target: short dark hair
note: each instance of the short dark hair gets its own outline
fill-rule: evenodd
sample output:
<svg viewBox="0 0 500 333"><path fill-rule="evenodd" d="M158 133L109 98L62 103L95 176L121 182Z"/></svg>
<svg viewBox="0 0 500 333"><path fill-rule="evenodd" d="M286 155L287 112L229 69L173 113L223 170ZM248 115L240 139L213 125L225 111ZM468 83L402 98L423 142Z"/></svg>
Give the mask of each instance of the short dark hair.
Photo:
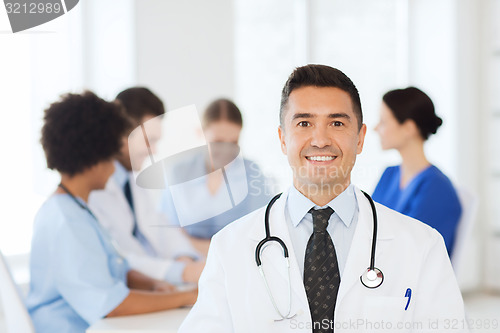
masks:
<svg viewBox="0 0 500 333"><path fill-rule="evenodd" d="M44 112L44 122L41 132L41 143L45 153L48 168L73 176L103 161L112 159L120 150L123 137L131 126L119 104L108 102L100 98L92 92L87 91L81 94L68 94L61 96L60 100L50 105Z"/></svg>
<svg viewBox="0 0 500 333"><path fill-rule="evenodd" d="M239 126L243 126L242 114L239 109L234 102L228 99L220 98L210 103L203 114L202 119L202 126L205 128L214 122L222 120L226 120Z"/></svg>
<svg viewBox="0 0 500 333"><path fill-rule="evenodd" d="M155 116L159 116L165 114L165 108L163 103L160 98L147 88L143 87L131 87L120 92L115 98L124 106L126 114L136 122L140 122L144 116L150 115Z"/></svg>
<svg viewBox="0 0 500 333"><path fill-rule="evenodd" d="M383 97L383 101L389 108L399 123L401 124L408 120L413 120L415 123L423 139L427 140L431 134L435 134L437 130L442 124L442 119L436 115L434 105L429 96L419 89L414 87L409 87L404 89L398 89L387 92Z"/></svg>
<svg viewBox="0 0 500 333"><path fill-rule="evenodd" d="M357 89L353 82L341 71L330 66L314 64L310 64L308 65L296 68L289 77L283 88L281 97L280 114L280 125L283 125L285 115L285 111L289 97L293 90L303 87L309 86L320 87L331 87L338 88L348 93L350 96L354 111L359 121L359 130L363 123L363 118L360 97Z"/></svg>

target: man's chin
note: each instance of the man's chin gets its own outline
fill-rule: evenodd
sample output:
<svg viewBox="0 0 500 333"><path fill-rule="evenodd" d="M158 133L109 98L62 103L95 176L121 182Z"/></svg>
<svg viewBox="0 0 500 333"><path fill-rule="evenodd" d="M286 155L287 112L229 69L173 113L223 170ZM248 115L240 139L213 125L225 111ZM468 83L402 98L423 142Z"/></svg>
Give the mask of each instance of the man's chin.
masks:
<svg viewBox="0 0 500 333"><path fill-rule="evenodd" d="M315 194L330 195L337 196L345 190L346 186L343 182L332 182L326 180L332 180L325 177L317 177L312 179L310 178L306 181L295 184L295 187L302 193L308 193L313 195Z"/></svg>

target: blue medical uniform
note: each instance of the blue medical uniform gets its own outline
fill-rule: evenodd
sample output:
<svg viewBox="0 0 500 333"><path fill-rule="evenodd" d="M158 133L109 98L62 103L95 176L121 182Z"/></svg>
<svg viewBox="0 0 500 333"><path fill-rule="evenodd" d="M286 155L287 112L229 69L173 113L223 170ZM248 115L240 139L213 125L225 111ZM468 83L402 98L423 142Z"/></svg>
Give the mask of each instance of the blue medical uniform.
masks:
<svg viewBox="0 0 500 333"><path fill-rule="evenodd" d="M401 213L419 220L429 225L437 230L443 237L449 254L451 256L455 239L455 232L461 215L462 209L456 192L450 180L436 167L432 165L422 171L401 190L400 185L401 173L400 166L395 166L387 168L383 174L372 196L374 200L384 205Z"/></svg>
<svg viewBox="0 0 500 333"><path fill-rule="evenodd" d="M67 194L55 194L48 199L39 210L35 219L30 262L31 277L30 290L26 303L37 333L47 333L84 332L92 324L105 316L119 305L130 294L126 284L126 276L129 269L128 262L118 255L112 245L109 237L94 218L87 211L83 209Z"/></svg>
<svg viewBox="0 0 500 333"><path fill-rule="evenodd" d="M244 199L229 210L223 207L227 199L225 184L222 184L215 194L209 193L206 178L202 177L193 180L189 191L176 200L178 204L189 208L183 210L193 216L211 216L204 219L197 219L195 224L183 226L184 230L191 236L204 239L209 239L217 232L230 223L267 204L272 197L273 192L270 180L265 177L257 164L247 159L243 159L244 167L244 173L229 181L233 195L246 194ZM206 156L198 155L175 166L175 172L179 178L189 178L185 175L195 174L194 175L206 174ZM163 193L159 210L167 216L170 224L175 225L183 225L178 215L180 207L175 206L171 191L167 188ZM229 175L231 170L226 170Z"/></svg>

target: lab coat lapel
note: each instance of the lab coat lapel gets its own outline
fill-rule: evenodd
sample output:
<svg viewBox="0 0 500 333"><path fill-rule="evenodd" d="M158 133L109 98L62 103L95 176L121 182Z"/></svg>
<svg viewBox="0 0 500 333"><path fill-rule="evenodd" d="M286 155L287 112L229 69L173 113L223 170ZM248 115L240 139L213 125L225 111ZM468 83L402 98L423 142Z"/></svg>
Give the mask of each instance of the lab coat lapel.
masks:
<svg viewBox="0 0 500 333"><path fill-rule="evenodd" d="M303 311L309 312L309 306L302 278L302 273L299 269L286 222L285 213L288 191L285 191L272 207L269 220L271 236L279 237L286 245L289 253L290 269L290 282L292 290L292 314L299 309ZM286 274L286 269L284 269L283 252L278 252L279 247L274 241L273 248L263 250L261 256L266 276L270 281L278 277L281 283L287 284L288 278ZM264 220L265 210L263 210L257 217L250 236L255 242L255 247L265 237Z"/></svg>
<svg viewBox="0 0 500 333"><path fill-rule="evenodd" d="M361 284L360 277L370 265L372 239L373 235L373 216L371 207L369 202L363 193L357 188L355 188L356 198L359 210L358 221L349 252L344 271L341 277L341 282L337 299L337 304L341 303L344 296L357 284ZM377 214L378 218L378 235L377 239L375 265L377 268L377 257L383 254L387 241L393 238L392 232L386 228L380 221L380 214Z"/></svg>

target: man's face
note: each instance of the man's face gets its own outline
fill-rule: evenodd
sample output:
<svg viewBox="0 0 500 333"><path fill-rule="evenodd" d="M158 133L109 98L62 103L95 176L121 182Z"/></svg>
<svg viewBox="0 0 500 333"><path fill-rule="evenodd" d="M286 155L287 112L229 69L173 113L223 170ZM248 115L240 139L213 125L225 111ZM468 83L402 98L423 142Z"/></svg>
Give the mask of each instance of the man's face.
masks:
<svg viewBox="0 0 500 333"><path fill-rule="evenodd" d="M122 147L118 159L119 162L129 171L133 170L140 171L144 161L149 155L149 150L150 148L152 154L156 154L156 146L161 137L161 117L157 118L152 115L145 115L137 125L139 126L143 123L146 134L148 140L149 148L146 143L143 131L140 129L135 129L129 136L124 138Z"/></svg>
<svg viewBox="0 0 500 333"><path fill-rule="evenodd" d="M357 154L361 153L366 132L366 125L363 124L359 131L358 120L354 112L351 100L348 93L337 88L306 86L292 91L289 98L283 123L278 129L282 151L287 156L293 172L293 184L301 193L306 194L316 191L327 192L333 196L340 194L350 183L350 174L355 162Z"/></svg>

